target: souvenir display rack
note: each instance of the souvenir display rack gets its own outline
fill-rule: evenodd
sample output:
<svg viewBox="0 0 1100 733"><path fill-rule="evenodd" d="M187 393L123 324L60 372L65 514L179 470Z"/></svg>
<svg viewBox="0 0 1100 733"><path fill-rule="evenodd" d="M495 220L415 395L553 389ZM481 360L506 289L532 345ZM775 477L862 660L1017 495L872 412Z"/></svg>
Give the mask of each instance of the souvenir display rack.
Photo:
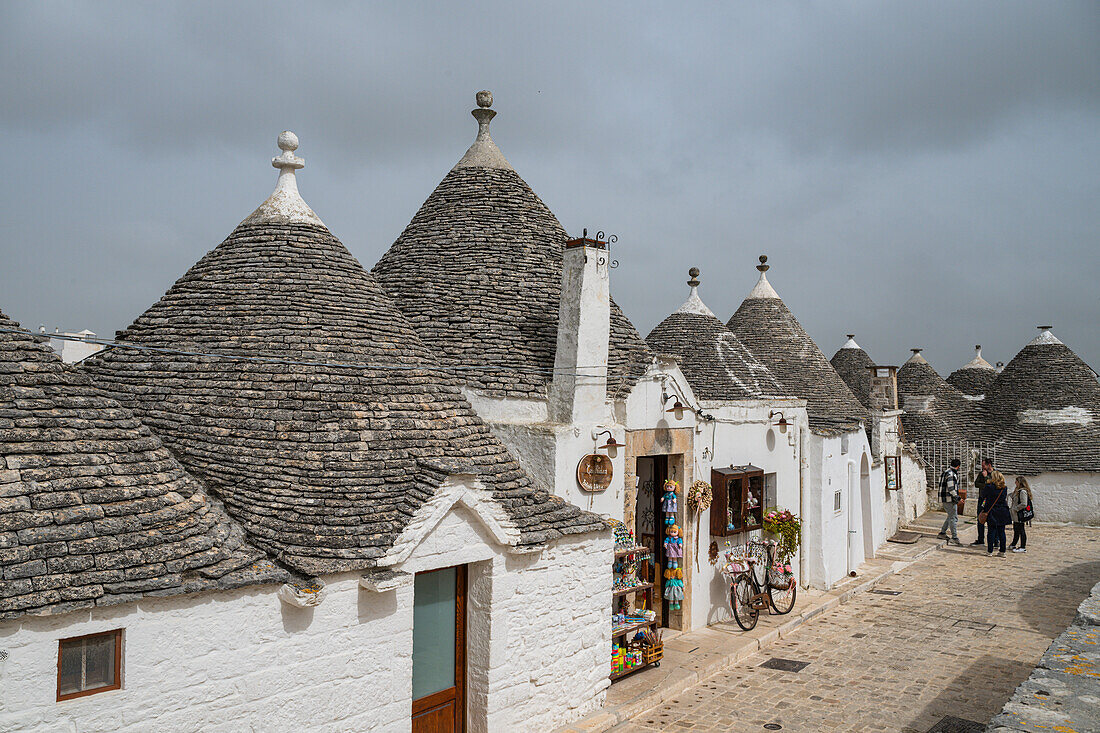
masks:
<svg viewBox="0 0 1100 733"><path fill-rule="evenodd" d="M615 680L652 665L658 666L664 651L656 629L658 621L653 609L655 590L654 566L651 549L644 546L636 546L633 533L614 520L608 520L615 530L616 548L613 573L612 614L612 641L610 679ZM649 570L640 573L644 564Z"/></svg>

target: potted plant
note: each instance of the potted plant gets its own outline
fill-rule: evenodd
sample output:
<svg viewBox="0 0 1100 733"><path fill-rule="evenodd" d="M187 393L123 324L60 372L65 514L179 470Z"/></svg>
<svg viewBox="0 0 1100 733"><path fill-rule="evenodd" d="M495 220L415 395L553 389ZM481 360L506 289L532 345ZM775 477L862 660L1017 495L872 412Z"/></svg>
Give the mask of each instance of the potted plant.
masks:
<svg viewBox="0 0 1100 733"><path fill-rule="evenodd" d="M801 523L799 518L789 510L774 508L764 513L763 520L763 530L767 533L773 535L777 543L776 554L776 561L777 565L785 566L790 573L789 564L799 547L801 536Z"/></svg>

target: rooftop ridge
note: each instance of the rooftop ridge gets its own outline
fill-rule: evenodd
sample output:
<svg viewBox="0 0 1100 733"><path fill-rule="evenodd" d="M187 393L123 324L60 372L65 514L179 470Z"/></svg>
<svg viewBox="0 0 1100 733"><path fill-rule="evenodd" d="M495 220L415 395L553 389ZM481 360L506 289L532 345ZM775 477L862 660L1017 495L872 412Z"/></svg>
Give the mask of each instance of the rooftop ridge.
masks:
<svg viewBox="0 0 1100 733"><path fill-rule="evenodd" d="M272 166L280 170L275 190L256 210L240 223L244 225L305 223L325 227L323 223L303 199L298 190L295 171L304 167L305 161L293 153L299 146L299 139L292 131L284 131L277 137L277 144L282 152L271 161Z"/></svg>
<svg viewBox="0 0 1100 733"><path fill-rule="evenodd" d="M476 100L478 108L471 111L478 123L478 131L476 139L453 169L470 167L491 168L510 170L514 170L491 138L489 128L489 122L498 114L490 108L493 102L492 92L483 89L476 94Z"/></svg>

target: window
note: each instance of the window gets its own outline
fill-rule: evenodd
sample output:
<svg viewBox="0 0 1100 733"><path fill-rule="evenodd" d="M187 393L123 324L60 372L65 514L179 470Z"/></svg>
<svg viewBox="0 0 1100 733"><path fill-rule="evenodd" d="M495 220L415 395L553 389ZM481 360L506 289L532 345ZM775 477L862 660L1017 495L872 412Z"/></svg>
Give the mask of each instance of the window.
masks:
<svg viewBox="0 0 1100 733"><path fill-rule="evenodd" d="M121 688L121 663L122 629L103 633L60 640L58 654L57 699L59 701L91 694Z"/></svg>
<svg viewBox="0 0 1100 733"><path fill-rule="evenodd" d="M834 512L838 513L842 511L842 492L839 490L834 492L834 499L833 506Z"/></svg>
<svg viewBox="0 0 1100 733"><path fill-rule="evenodd" d="M770 508L778 507L776 476L775 472L764 475L764 508Z"/></svg>

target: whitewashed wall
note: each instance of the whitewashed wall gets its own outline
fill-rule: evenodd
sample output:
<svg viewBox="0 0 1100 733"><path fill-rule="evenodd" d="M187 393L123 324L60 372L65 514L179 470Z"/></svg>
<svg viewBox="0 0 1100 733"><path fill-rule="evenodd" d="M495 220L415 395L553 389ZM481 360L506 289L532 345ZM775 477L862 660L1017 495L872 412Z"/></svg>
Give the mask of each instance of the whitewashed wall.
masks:
<svg viewBox="0 0 1100 733"><path fill-rule="evenodd" d="M716 421L703 421L696 442L696 477L710 483L712 467L750 464L763 468L765 474L776 474L776 505L800 514L799 447L799 434L806 424L804 401L745 401L734 403L703 403L704 412L715 417ZM723 550L727 540L732 544L745 542L749 537L743 534L726 537L710 537L710 510L699 514L698 527L699 533L698 552L693 568L692 587L687 590L693 594L691 623L693 628L730 619L728 586L716 567L709 564L707 558L709 545L713 539ZM792 425L782 434L769 416L773 410L781 411ZM791 561L797 578L798 572L798 556ZM703 459L704 448L710 449L711 460Z"/></svg>
<svg viewBox="0 0 1100 733"><path fill-rule="evenodd" d="M1088 525L1100 526L1100 473L1078 472L1059 472L1027 477L1034 494L1035 521L1066 522ZM1006 474L1006 481L1010 491L1015 487L1015 475Z"/></svg>
<svg viewBox="0 0 1100 733"><path fill-rule="evenodd" d="M868 548L873 548L882 535L885 524L882 493L874 490L873 475L869 492L865 489L860 471L864 454L870 462L870 448L864 430L847 433L847 451L844 450L844 436L824 436L811 433L808 440L809 445L812 504L817 512L809 515L808 537L809 563L809 583L815 587L829 588L853 570L869 556ZM834 493L841 492L841 509L834 511ZM853 533L849 545L849 530Z"/></svg>
<svg viewBox="0 0 1100 733"><path fill-rule="evenodd" d="M159 731L410 731L413 584L382 593L361 589L358 573L326 577L327 597L316 609L294 609L279 602L274 586L142 601L118 607L0 623L0 648L9 654L0 666L0 729L73 733ZM602 706L609 662L612 548L606 532L562 539L537 554L513 556L493 540L468 509L457 505L400 567L409 572L470 562L469 701L471 731L509 730L530 724L542 729L575 719ZM124 627L124 688L56 703L57 639Z"/></svg>

